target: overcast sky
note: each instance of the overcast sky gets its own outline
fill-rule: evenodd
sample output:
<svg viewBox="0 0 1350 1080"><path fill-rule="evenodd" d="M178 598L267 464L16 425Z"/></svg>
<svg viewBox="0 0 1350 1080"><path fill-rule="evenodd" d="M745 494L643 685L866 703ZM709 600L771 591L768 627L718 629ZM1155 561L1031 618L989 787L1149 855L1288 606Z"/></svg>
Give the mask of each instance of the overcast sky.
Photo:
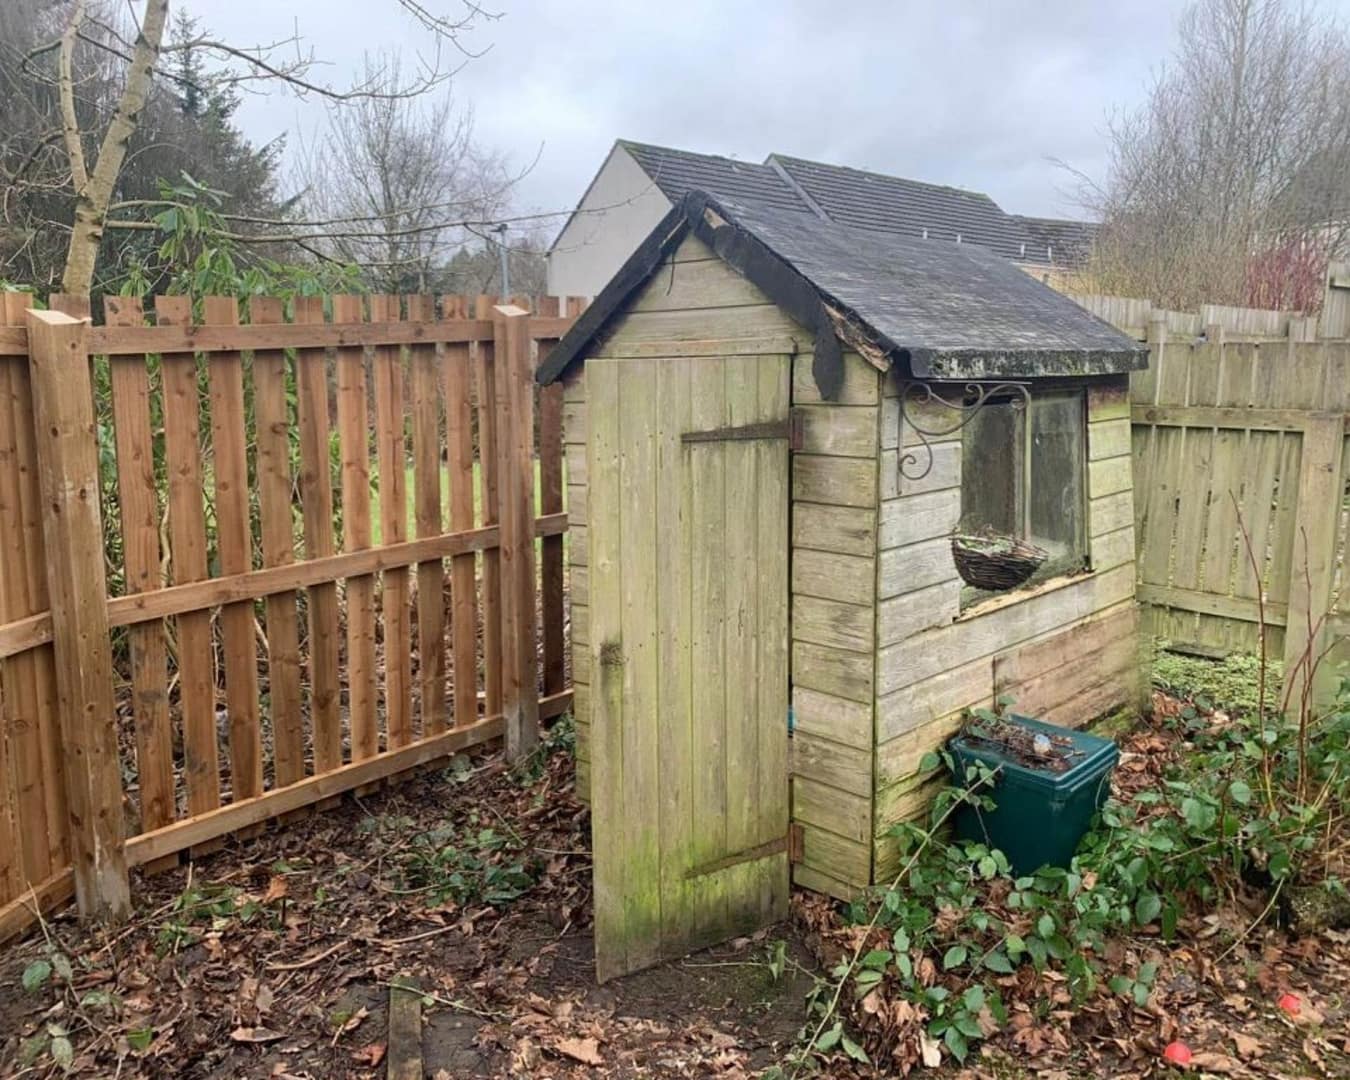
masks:
<svg viewBox="0 0 1350 1080"><path fill-rule="evenodd" d="M1049 159L1060 159L1096 179L1105 172L1105 126L1112 111L1138 104L1153 71L1165 59L1184 0L1020 0L759 0L498 0L499 19L481 22L468 43L487 52L456 77L455 96L475 109L479 140L507 151L518 167L540 158L519 189L522 210L566 210L576 203L616 136L758 161L772 151L985 191L1009 212L1075 217L1074 180ZM360 66L363 50L397 48L407 56L429 49L428 36L391 0L187 0L208 28L240 45L299 32L326 66L322 77L342 83ZM238 116L247 132L258 141L322 122L322 107L276 96L248 99ZM453 12L457 0L424 0L430 8ZM1326 8L1350 15L1350 0L1330 0Z"/></svg>

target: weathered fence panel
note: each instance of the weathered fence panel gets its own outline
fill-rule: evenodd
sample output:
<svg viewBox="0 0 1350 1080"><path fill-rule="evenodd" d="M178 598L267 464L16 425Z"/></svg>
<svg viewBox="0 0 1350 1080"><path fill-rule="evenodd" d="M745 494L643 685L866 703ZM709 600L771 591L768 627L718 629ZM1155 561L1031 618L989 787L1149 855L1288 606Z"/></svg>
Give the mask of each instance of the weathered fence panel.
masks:
<svg viewBox="0 0 1350 1080"><path fill-rule="evenodd" d="M1268 654L1283 658L1291 674L1301 656L1344 651L1343 580L1346 549L1347 463L1344 450L1350 403L1350 345L1334 342L1229 342L1222 326L1208 325L1202 341L1170 338L1163 318L1155 316L1150 334L1151 364L1132 381L1138 597L1145 606L1144 628L1155 637L1216 654L1257 649L1264 620Z"/></svg>
<svg viewBox="0 0 1350 1080"><path fill-rule="evenodd" d="M152 321L137 300L110 297L102 327L54 314L26 314L27 297L0 295L0 940L78 890L82 912L117 912L126 906L126 865L148 864L506 733L512 756L530 750L540 717L555 717L569 706L563 636L563 495L561 401L543 396L536 428L533 362L570 324L551 307L538 315L476 299L418 297L343 297L252 300L244 312L232 298L157 298Z"/></svg>

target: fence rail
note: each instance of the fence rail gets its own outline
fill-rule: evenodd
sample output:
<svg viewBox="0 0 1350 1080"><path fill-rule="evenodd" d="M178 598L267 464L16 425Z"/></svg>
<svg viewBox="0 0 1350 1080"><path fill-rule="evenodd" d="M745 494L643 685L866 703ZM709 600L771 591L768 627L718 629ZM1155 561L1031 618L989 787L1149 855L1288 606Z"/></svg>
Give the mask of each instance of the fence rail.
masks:
<svg viewBox="0 0 1350 1080"><path fill-rule="evenodd" d="M564 648L563 478L560 388L534 388L534 359L562 334L581 306L541 300L536 313L487 298L343 297L252 301L245 322L232 298L157 298L152 321L135 299L109 299L102 327L89 325L79 304L54 298L55 313L27 311L27 297L0 296L0 941L73 892L84 912L115 911L126 905L126 871L491 739L504 737L513 757L529 751L540 718L559 714L569 705Z"/></svg>

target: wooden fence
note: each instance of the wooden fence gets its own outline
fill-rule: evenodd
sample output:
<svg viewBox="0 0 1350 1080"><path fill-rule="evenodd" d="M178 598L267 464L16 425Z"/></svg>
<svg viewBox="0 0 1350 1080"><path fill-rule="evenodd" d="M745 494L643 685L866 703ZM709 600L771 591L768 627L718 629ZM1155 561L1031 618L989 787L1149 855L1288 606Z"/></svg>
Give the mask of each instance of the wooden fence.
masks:
<svg viewBox="0 0 1350 1080"><path fill-rule="evenodd" d="M128 903L126 866L148 864L504 734L509 755L529 751L540 719L565 711L562 387L536 392L533 355L559 337L581 307L541 301L536 314L486 298L344 297L251 301L245 323L231 298L160 297L151 324L136 300L109 300L102 327L81 319L80 305L54 299L52 312L32 311L21 294L0 294L0 941L74 893L83 913L119 913Z"/></svg>
<svg viewBox="0 0 1350 1080"><path fill-rule="evenodd" d="M1210 324L1203 341L1170 335L1165 318L1152 321L1150 368L1131 379L1138 595L1145 608L1144 628L1154 636L1210 654L1257 650L1263 599L1268 654L1283 658L1296 690L1303 680L1294 665L1308 649L1313 656L1328 652L1318 692L1330 687L1338 662L1349 658L1346 638L1350 628L1350 591L1345 577L1350 541L1347 532L1350 401L1350 342L1279 340L1231 342L1219 326ZM1252 560L1241 532L1244 526L1251 539Z"/></svg>

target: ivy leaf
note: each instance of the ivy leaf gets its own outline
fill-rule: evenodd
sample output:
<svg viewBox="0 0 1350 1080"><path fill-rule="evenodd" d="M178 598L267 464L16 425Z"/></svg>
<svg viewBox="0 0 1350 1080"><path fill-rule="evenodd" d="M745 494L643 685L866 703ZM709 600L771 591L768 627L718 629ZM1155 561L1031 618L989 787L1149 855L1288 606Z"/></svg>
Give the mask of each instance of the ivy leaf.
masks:
<svg viewBox="0 0 1350 1080"><path fill-rule="evenodd" d="M968 948L964 945L955 945L948 949L945 954L943 960L943 970L951 970L959 966L965 962L968 956Z"/></svg>
<svg viewBox="0 0 1350 1080"><path fill-rule="evenodd" d="M1252 797L1252 791L1249 784L1241 780L1237 780L1230 784L1228 791L1231 798L1240 805L1245 806L1250 804Z"/></svg>
<svg viewBox="0 0 1350 1080"><path fill-rule="evenodd" d="M1162 909L1162 902L1158 894L1150 892L1139 895L1135 905L1135 916L1138 926L1146 926L1158 917Z"/></svg>
<svg viewBox="0 0 1350 1080"><path fill-rule="evenodd" d="M37 960L30 964L24 971L22 975L22 987L29 992L33 992L42 986L50 977L52 969L50 963L45 960Z"/></svg>
<svg viewBox="0 0 1350 1080"><path fill-rule="evenodd" d="M72 1044L68 1038L61 1036L52 1038L49 1049L53 1060L64 1069L69 1069L73 1064L74 1057Z"/></svg>
<svg viewBox="0 0 1350 1080"><path fill-rule="evenodd" d="M841 1021L829 1030L821 1034L816 1041L815 1049L822 1052L828 1052L838 1045L844 1034Z"/></svg>
<svg viewBox="0 0 1350 1080"><path fill-rule="evenodd" d="M866 1064L870 1064L870 1060L863 1048L854 1042L845 1035L841 1037L841 1044L843 1049L847 1056L858 1062Z"/></svg>
<svg viewBox="0 0 1350 1080"><path fill-rule="evenodd" d="M964 1063L969 1049L966 1037L954 1026L947 1028L944 1034L944 1040L949 1050L959 1062Z"/></svg>

